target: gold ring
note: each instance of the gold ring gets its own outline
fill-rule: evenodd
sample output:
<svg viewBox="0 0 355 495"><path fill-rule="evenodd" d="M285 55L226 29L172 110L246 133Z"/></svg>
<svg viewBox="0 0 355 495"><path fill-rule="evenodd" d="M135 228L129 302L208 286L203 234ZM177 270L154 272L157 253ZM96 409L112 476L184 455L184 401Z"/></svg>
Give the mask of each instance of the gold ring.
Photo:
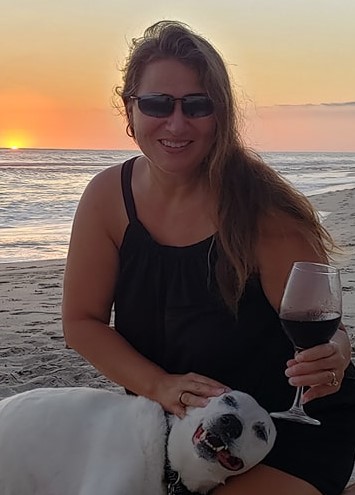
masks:
<svg viewBox="0 0 355 495"><path fill-rule="evenodd" d="M178 398L180 404L184 407L185 407L187 406L188 405L183 402L182 398L183 394L187 391L181 391Z"/></svg>
<svg viewBox="0 0 355 495"><path fill-rule="evenodd" d="M333 386L335 387L339 385L339 382L334 371L330 371L331 375L331 379L329 383L328 384L329 386Z"/></svg>

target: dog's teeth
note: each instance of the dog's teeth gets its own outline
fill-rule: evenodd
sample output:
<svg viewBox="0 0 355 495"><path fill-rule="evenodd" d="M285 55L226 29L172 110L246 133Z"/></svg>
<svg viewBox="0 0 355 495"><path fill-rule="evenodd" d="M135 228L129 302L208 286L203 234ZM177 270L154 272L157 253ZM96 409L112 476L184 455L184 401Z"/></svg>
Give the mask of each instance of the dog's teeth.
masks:
<svg viewBox="0 0 355 495"><path fill-rule="evenodd" d="M205 430L204 430L200 437L200 440L204 441L205 440L207 435L207 431Z"/></svg>
<svg viewBox="0 0 355 495"><path fill-rule="evenodd" d="M204 439L204 443L210 448L214 450L214 446L206 439Z"/></svg>
<svg viewBox="0 0 355 495"><path fill-rule="evenodd" d="M206 438L204 441L207 446L212 450L217 453L225 449L227 450L226 446L222 445L223 446L216 447L210 443Z"/></svg>

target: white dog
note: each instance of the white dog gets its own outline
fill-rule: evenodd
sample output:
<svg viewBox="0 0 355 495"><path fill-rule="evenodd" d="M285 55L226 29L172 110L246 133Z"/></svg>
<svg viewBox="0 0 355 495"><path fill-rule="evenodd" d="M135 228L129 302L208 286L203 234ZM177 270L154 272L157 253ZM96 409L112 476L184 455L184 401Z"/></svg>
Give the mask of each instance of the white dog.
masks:
<svg viewBox="0 0 355 495"><path fill-rule="evenodd" d="M213 398L205 408L188 408L184 420L171 415L168 419L160 405L145 398L129 396L100 389L82 388L44 388L21 393L0 401L0 494L5 495L162 495L168 493L185 493L175 490L178 483L183 483L185 490L204 494L230 476L242 473L261 461L273 446L276 434L275 427L268 413L249 395L236 391ZM169 483L165 483L165 474L167 470Z"/></svg>

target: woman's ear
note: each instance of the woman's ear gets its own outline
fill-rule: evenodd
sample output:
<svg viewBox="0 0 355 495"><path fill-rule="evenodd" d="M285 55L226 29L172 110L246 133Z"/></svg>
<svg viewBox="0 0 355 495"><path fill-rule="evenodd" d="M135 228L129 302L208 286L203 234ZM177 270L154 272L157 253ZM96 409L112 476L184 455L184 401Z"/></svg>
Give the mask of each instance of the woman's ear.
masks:
<svg viewBox="0 0 355 495"><path fill-rule="evenodd" d="M125 108L126 112L127 121L128 121L126 128L126 134L130 137L134 138L135 137L134 134L133 117L133 113L131 101L130 103L129 101Z"/></svg>

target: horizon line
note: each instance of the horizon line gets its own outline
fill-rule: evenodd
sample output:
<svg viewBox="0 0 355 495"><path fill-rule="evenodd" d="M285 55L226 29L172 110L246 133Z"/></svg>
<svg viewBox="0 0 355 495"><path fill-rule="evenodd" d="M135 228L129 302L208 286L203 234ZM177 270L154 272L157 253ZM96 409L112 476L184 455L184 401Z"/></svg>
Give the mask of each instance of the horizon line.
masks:
<svg viewBox="0 0 355 495"><path fill-rule="evenodd" d="M7 151L15 154L16 152L21 151L93 151L122 152L135 152L137 151L143 154L139 148L130 148L126 149L112 148L70 148L38 147L19 147L15 149L10 147L0 147L0 151ZM261 150L257 150L253 148L254 152L259 153L351 153L355 153L355 148L352 150L320 150L322 149L314 150L286 149ZM252 149L248 146L247 149Z"/></svg>

